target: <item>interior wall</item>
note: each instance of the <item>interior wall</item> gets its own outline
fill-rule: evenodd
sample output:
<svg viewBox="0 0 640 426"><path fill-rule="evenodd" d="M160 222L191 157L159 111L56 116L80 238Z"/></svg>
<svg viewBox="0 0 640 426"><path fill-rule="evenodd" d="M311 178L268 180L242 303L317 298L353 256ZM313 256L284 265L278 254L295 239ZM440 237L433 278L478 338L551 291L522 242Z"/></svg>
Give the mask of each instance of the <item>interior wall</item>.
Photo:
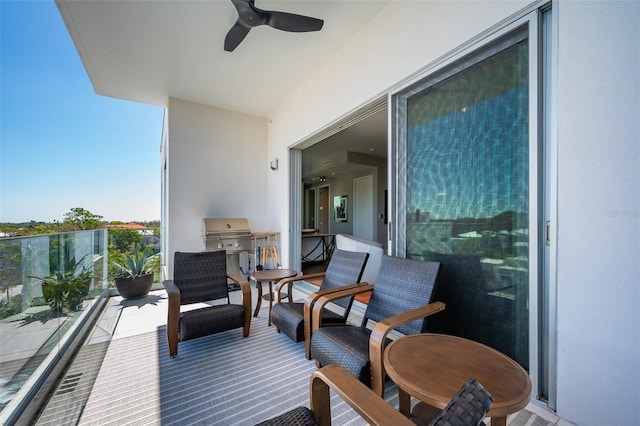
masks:
<svg viewBox="0 0 640 426"><path fill-rule="evenodd" d="M167 145L170 161L167 165L166 193L168 210L166 214L168 234L165 255L167 260L169 276L172 276L172 259L174 251L200 251L204 249L202 238L202 218L210 217L248 218L252 231L267 231L267 191L266 176L269 165L267 160L266 119L216 108L172 98L168 107L168 138Z"/></svg>
<svg viewBox="0 0 640 426"><path fill-rule="evenodd" d="M330 204L331 208L330 213L330 232L333 234L353 234L353 218L351 214L353 206L353 175L349 175L339 178L341 179L327 179L330 183ZM347 196L347 222L336 222L333 206L335 196Z"/></svg>
<svg viewBox="0 0 640 426"><path fill-rule="evenodd" d="M381 160L379 166L373 167L368 171L362 171L335 177L328 177L326 182L319 183L305 186L305 194L303 199L306 204L307 189L316 188L316 195L318 194L317 189L320 186L330 185L330 200L331 208L333 205L333 196L348 195L348 222L335 222L332 209L330 212L330 232L334 234L343 233L353 235L354 224L353 217L353 183L355 178L371 175L373 176L375 212L376 218L374 221L374 235L377 235L376 241L386 247L387 243L386 238L387 238L386 225L384 222L384 195L387 188L387 167L385 162Z"/></svg>
<svg viewBox="0 0 640 426"><path fill-rule="evenodd" d="M329 178L324 182L304 187L307 189L312 188L316 188L316 196L317 196L319 186L329 186L329 232L333 234L343 233L352 234L352 221L348 220L347 222L334 222L333 201L334 196L343 195L347 195L349 201L352 201L352 187L349 191L349 185L352 185L353 176L349 175L344 175L337 178ZM320 205L316 205L316 209L318 209Z"/></svg>
<svg viewBox="0 0 640 426"><path fill-rule="evenodd" d="M579 425L640 424L638 405L640 366L640 285L640 218L639 87L639 41L640 3L635 1L554 2L558 31L558 57L557 140L558 149L557 300L557 372L557 414ZM377 18L272 114L268 128L269 156L285 157L288 149L402 81L448 52L497 24L525 6L527 2L392 2ZM269 176L269 223L286 231L289 226L288 199L287 164L281 176ZM288 240L287 232L283 232L283 241Z"/></svg>

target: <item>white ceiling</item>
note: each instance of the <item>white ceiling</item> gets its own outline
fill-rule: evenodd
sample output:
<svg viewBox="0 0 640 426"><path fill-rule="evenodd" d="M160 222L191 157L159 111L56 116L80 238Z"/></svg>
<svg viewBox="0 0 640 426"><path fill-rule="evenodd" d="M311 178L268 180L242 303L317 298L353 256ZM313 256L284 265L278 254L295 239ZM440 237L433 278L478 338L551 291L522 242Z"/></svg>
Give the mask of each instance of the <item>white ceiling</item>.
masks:
<svg viewBox="0 0 640 426"><path fill-rule="evenodd" d="M380 159L387 159L388 153L387 108L382 110L347 128L303 150L302 157L302 175L304 183L317 183L320 179L320 175L324 175L329 179L373 169L374 167L352 162L345 164L326 164L321 172L313 167L319 163L323 163L338 153L347 151L362 154Z"/></svg>
<svg viewBox="0 0 640 426"><path fill-rule="evenodd" d="M166 105L169 96L181 99L265 117L351 39L388 4L391 0L332 1L310 0L287 1L277 0L256 0L256 7L267 10L275 10L315 17L326 21L320 32L290 33L263 26L254 28L234 52L223 51L224 37L235 22L238 13L230 0L117 1L113 0L55 0L97 93L107 96L158 105Z"/></svg>
<svg viewBox="0 0 640 426"><path fill-rule="evenodd" d="M294 1L272 0L255 0L255 7L310 16L324 20L324 27L318 32L290 33L263 26L254 28L233 52L223 50L225 36L237 19L237 11L230 0L168 0L164 1L140 0L55 0L97 93L106 96L165 107L171 97L249 114L266 117L291 93L295 91L381 11L392 0L300 0ZM303 170L307 170L310 163L342 151L349 151L386 158L387 152L386 109L303 151ZM352 173L367 166L350 163L329 167L322 173L332 177ZM305 182L313 182L318 176L314 174L304 176Z"/></svg>

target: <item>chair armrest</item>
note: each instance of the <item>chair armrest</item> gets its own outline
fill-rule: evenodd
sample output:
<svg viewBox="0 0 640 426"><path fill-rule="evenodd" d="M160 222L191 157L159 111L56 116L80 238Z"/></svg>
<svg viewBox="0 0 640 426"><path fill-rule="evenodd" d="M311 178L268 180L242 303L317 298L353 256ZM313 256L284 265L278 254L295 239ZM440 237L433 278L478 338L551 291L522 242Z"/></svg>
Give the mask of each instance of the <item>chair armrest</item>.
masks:
<svg viewBox="0 0 640 426"><path fill-rule="evenodd" d="M387 335L394 329L404 324L435 314L444 310L446 305L442 302L434 302L420 307L380 321L373 329L370 337L369 346L369 353L371 365L372 388L376 394L383 397L384 391L385 372L383 362L383 357Z"/></svg>
<svg viewBox="0 0 640 426"><path fill-rule="evenodd" d="M312 333L316 331L321 325L321 317L324 306L332 301L362 293L372 290L375 287L371 284L365 283L360 283L355 286L349 286L350 288L345 289L341 288L319 297L315 302L312 308L311 318L312 320Z"/></svg>
<svg viewBox="0 0 640 426"><path fill-rule="evenodd" d="M243 332L244 338L248 336L250 330L251 316L252 302L251 287L248 281L242 279L240 275L235 273L228 273L227 276L230 279L240 285L241 290L242 294L242 304L244 307L244 323Z"/></svg>
<svg viewBox="0 0 640 426"><path fill-rule="evenodd" d="M391 425L398 426L406 426L413 425L412 422L341 367L335 364L331 364L313 372L310 381L310 406L319 424L323 426L331 424L330 388L363 418L369 424L383 426Z"/></svg>
<svg viewBox="0 0 640 426"><path fill-rule="evenodd" d="M180 307L181 306L180 299L180 291L173 280L166 280L162 282L168 296L167 327L167 333L170 356L177 356L177 349L179 338L179 329Z"/></svg>
<svg viewBox="0 0 640 426"><path fill-rule="evenodd" d="M352 284L348 284L338 287L321 290L315 292L308 295L305 299L304 304L312 306L316 303L317 300L324 296L329 295L333 293L350 290L354 288L357 288L363 285L367 285L369 283L354 283ZM331 300L335 300L333 297Z"/></svg>
<svg viewBox="0 0 640 426"><path fill-rule="evenodd" d="M368 284L366 283L353 283L355 284L350 284L336 288L326 289L312 293L305 298L304 305L304 325L305 347L305 354L307 359L311 359L310 348L310 343L313 330L312 324L313 322L312 316L313 308L318 300L324 296L326 296L336 292L347 291ZM320 309L320 318L325 305L330 302L325 302ZM320 322L318 326L322 326Z"/></svg>
<svg viewBox="0 0 640 426"><path fill-rule="evenodd" d="M295 282L317 278L321 278L325 276L325 271L316 273L298 276L287 278L280 280L276 286L274 293L275 299L274 298L275 303L280 303L280 295L282 288L286 285L288 285L288 294L291 295L292 288L294 283ZM290 302L292 299L290 296L289 298Z"/></svg>
<svg viewBox="0 0 640 426"><path fill-rule="evenodd" d="M169 302L169 312L173 311L177 311L179 317L180 307L180 291L179 289L173 280L164 280L163 285L167 293Z"/></svg>
<svg viewBox="0 0 640 426"><path fill-rule="evenodd" d="M230 279L236 283L239 284L243 281L245 281L239 274L231 272L228 272L227 274L227 278Z"/></svg>

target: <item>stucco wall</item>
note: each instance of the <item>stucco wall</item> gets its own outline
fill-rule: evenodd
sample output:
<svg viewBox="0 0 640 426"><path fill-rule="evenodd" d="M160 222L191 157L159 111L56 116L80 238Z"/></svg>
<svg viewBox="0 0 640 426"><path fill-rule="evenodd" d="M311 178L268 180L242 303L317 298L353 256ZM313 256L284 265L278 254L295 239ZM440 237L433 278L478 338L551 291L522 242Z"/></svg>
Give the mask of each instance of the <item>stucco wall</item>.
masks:
<svg viewBox="0 0 640 426"><path fill-rule="evenodd" d="M562 2L558 4L559 33L558 102L558 378L558 413L583 425L621 425L640 424L640 74L640 3L635 1L623 2L598 2Z"/></svg>
<svg viewBox="0 0 640 426"><path fill-rule="evenodd" d="M558 174L557 273L557 318L558 326L557 411L560 416L581 425L640 424L638 407L640 391L640 150L639 109L640 2L555 2L554 10L558 24L557 113ZM268 127L269 157L288 158L287 149L370 100L453 49L510 16L529 2L394 2L314 75L309 82L272 113ZM282 230L286 240L290 213L279 208L288 203L288 165L282 161L282 173L268 175L269 224Z"/></svg>
<svg viewBox="0 0 640 426"><path fill-rule="evenodd" d="M166 216L169 232L166 250L168 273L172 275L172 259L174 251L200 251L204 249L202 238L202 219L206 217L247 217L254 231L267 231L267 186L265 176L269 167L267 159L266 122L264 118L242 114L176 99L170 99L168 109L168 136L167 146L169 151L167 168L168 180L166 191L168 209Z"/></svg>
<svg viewBox="0 0 640 426"><path fill-rule="evenodd" d="M338 119L386 93L389 89L417 71L521 9L529 2L521 1L457 2L429 1L425 2L393 2L386 8L361 32L329 61L302 87L270 115L268 128L269 158L288 158L288 149ZM288 203L288 164L283 164L282 173L268 175L268 195L270 204L269 221L271 226L284 230L289 229L289 212L279 212L276 207ZM288 257L288 250L283 250L283 255Z"/></svg>

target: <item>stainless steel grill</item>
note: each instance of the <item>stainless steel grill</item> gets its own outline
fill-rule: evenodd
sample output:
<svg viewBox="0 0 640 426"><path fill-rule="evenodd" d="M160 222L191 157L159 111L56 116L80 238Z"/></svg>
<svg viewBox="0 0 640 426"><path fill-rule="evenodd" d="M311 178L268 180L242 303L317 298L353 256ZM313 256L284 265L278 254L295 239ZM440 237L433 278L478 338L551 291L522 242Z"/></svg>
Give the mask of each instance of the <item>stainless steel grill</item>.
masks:
<svg viewBox="0 0 640 426"><path fill-rule="evenodd" d="M247 218L205 218L203 221L203 239L205 250L209 251L222 250L226 250L228 254L235 253L251 250L251 229Z"/></svg>
<svg viewBox="0 0 640 426"><path fill-rule="evenodd" d="M249 223L246 218L205 218L203 221L203 241L206 251L210 251L225 250L227 255L227 272L241 275L248 279L250 273L251 263L249 259L249 253L251 250L251 231Z"/></svg>

